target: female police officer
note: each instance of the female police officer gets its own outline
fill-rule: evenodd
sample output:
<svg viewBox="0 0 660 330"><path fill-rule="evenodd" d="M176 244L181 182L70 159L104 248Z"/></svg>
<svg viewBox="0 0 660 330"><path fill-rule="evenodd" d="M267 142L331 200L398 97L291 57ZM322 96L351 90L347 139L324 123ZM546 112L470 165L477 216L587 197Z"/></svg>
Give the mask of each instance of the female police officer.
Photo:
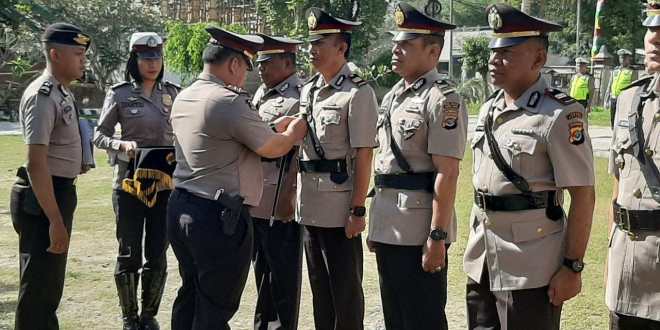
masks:
<svg viewBox="0 0 660 330"><path fill-rule="evenodd" d="M134 157L137 147L154 146L172 146L173 138L170 120L170 109L180 87L167 82L162 82L164 69L161 50L163 41L155 32L139 32L132 35L130 41L130 56L126 66L125 81L112 87L107 94L94 141L96 146L109 152L110 162L115 167L113 189L113 205L116 216L117 226L116 233L119 245L115 274L115 278L122 312L124 329L158 329L159 327L154 317L158 310L166 277L166 252L168 243L166 237L166 207L169 194L169 190L159 193L154 204L150 207L121 187L126 174L130 158ZM137 293L138 272L142 267L142 313L138 319ZM121 127L121 139L113 137L117 122ZM143 234L145 243L144 255L147 263L142 264L142 244Z"/></svg>

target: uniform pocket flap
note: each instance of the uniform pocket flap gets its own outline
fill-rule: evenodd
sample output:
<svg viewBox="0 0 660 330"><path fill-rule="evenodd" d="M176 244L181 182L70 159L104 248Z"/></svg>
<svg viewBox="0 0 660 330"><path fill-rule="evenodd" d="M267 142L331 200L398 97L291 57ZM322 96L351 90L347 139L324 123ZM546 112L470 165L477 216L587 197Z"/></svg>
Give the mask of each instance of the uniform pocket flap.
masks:
<svg viewBox="0 0 660 330"><path fill-rule="evenodd" d="M398 198L397 205L399 209L428 209L432 208L432 203L433 199L432 194L422 191L403 191L398 193Z"/></svg>
<svg viewBox="0 0 660 330"><path fill-rule="evenodd" d="M333 192L331 191L339 192L348 191L352 190L352 180L347 180L340 184L334 182L330 179L329 174L318 177L318 191L322 191Z"/></svg>
<svg viewBox="0 0 660 330"><path fill-rule="evenodd" d="M330 112L332 113L322 113L321 118L321 123L324 125L339 125L341 120L341 116L340 114L335 112Z"/></svg>
<svg viewBox="0 0 660 330"><path fill-rule="evenodd" d="M538 220L540 221L512 223L513 241L516 242L524 242L539 239L558 232L562 230L563 226L563 221Z"/></svg>
<svg viewBox="0 0 660 330"><path fill-rule="evenodd" d="M535 138L524 136L516 136L509 139L509 141L504 146L511 151L513 155L526 154L533 155L537 145L537 141Z"/></svg>

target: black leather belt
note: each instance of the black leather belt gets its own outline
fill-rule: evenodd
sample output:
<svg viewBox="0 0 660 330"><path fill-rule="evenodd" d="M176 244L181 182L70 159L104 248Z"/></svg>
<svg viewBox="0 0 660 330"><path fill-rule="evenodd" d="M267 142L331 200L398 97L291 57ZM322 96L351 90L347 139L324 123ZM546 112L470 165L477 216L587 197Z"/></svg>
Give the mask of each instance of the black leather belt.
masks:
<svg viewBox="0 0 660 330"><path fill-rule="evenodd" d="M51 176L52 182L54 188L62 187L63 188L67 187L74 186L76 182L76 178L68 178L56 176ZM28 174L26 168L22 166L18 168L16 175L22 182L20 183L27 186L31 185Z"/></svg>
<svg viewBox="0 0 660 330"><path fill-rule="evenodd" d="M639 231L660 231L660 210L630 210L623 208L616 203L613 204L614 216L614 221L621 230L630 232Z"/></svg>
<svg viewBox="0 0 660 330"><path fill-rule="evenodd" d="M495 195L490 195L480 191L474 190L474 202L480 209L495 211L518 211L534 209L542 209L547 207L550 193L556 193L552 191L533 192L528 194L514 194L497 196Z"/></svg>
<svg viewBox="0 0 660 330"><path fill-rule="evenodd" d="M435 172L425 172L423 173L415 173L393 174L379 174L375 176L375 186L383 188L403 189L410 190L425 190L431 192L434 190L434 186Z"/></svg>
<svg viewBox="0 0 660 330"><path fill-rule="evenodd" d="M299 163L300 172L309 172L332 173L347 173L347 164L345 159L341 159L339 160L312 160L304 161L300 160Z"/></svg>

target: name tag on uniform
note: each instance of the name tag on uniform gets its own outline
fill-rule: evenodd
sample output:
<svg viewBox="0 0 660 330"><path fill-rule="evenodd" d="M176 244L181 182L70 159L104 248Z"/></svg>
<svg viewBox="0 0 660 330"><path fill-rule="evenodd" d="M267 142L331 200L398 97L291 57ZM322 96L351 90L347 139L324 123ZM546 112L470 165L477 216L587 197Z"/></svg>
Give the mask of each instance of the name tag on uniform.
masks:
<svg viewBox="0 0 660 330"><path fill-rule="evenodd" d="M629 127L629 121L625 119L622 119L618 121L617 126L627 128Z"/></svg>
<svg viewBox="0 0 660 330"><path fill-rule="evenodd" d="M343 108L337 105L324 105L323 107L322 105L322 110L332 110L337 111L342 109Z"/></svg>

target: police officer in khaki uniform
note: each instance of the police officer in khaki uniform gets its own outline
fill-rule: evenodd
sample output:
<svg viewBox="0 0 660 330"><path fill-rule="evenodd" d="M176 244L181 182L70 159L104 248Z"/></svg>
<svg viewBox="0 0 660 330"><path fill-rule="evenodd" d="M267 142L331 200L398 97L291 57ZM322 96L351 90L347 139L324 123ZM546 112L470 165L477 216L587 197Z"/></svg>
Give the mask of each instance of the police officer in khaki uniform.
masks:
<svg viewBox="0 0 660 330"><path fill-rule="evenodd" d="M172 125L174 133L177 165L174 174L175 189L171 194L168 206L168 237L178 261L182 283L173 306L172 330L229 329L228 322L239 307L240 299L247 278L253 246L253 225L248 208L259 204L262 195L263 177L260 157L275 158L285 155L307 133L305 120L284 116L273 124L275 132L251 109L248 95L242 90L248 71L252 69L251 59L263 42L262 37L236 34L210 26L207 30L212 38L203 53L204 70L195 82L179 94L172 108Z"/></svg>
<svg viewBox="0 0 660 330"><path fill-rule="evenodd" d="M657 54L660 50L660 2L648 2L647 19L642 23L648 30L645 38L646 68L652 75L635 82L619 96L609 164L610 172L614 177L612 222L610 222L611 236L608 260L608 276L606 290L606 301L610 312L610 330L629 330L636 329L655 330L660 329L660 173L660 59Z"/></svg>
<svg viewBox="0 0 660 330"><path fill-rule="evenodd" d="M154 205L149 205L132 194L130 187L124 187L122 183L129 173L129 164L134 157L135 149L144 147L173 146L173 138L170 120L170 111L180 87L168 82L162 82L164 71L162 55L163 40L155 32L138 32L131 36L129 44L129 57L126 68L125 81L112 87L107 93L100 119L96 129L95 142L97 147L108 151L110 164L114 166L113 203L117 224L116 233L119 246L115 274L115 279L123 317L124 329L160 329L154 317L158 311L166 278L167 261L166 212L169 190L160 192ZM140 269L142 282L142 311L138 319L137 288L140 276ZM121 137L115 138L115 127L119 123L121 127ZM144 238L144 265L142 242Z"/></svg>
<svg viewBox="0 0 660 330"><path fill-rule="evenodd" d="M56 23L47 27L42 37L47 66L42 75L29 84L24 92L20 103L19 116L27 151L27 163L17 171L18 178L11 191L10 204L12 223L19 236L20 286L14 325L16 330L46 330L59 329L56 312L61 298L64 284L67 256L74 212L77 204L75 181L78 175L87 171L82 162L82 143L79 129L78 112L74 97L69 88L71 82L83 76L85 65L85 53L90 44L90 38L74 25L63 23Z"/></svg>
<svg viewBox="0 0 660 330"><path fill-rule="evenodd" d="M318 72L304 85L301 93L300 110L309 122L309 130L301 148L300 172L298 176L296 220L305 226L303 239L314 305L315 329L363 329L364 301L362 288L363 258L361 233L365 228L365 202L371 174L372 150L376 143L377 103L373 89L348 67L347 58L350 50L351 30L362 23L333 17L320 9L311 7L308 16L311 63Z"/></svg>
<svg viewBox="0 0 660 330"><path fill-rule="evenodd" d="M481 108L471 145L474 153L473 180L475 202L470 217L470 235L464 258L464 269L468 274L467 297L468 324L470 329L559 329L562 303L581 291L581 272L592 219L595 195L592 146L588 135L585 108L561 91L551 89L539 74L547 59L548 33L561 30L559 25L527 15L508 5L496 4L487 8L489 23L495 33L489 47L493 50L489 61L490 75L494 85L500 88ZM568 190L571 200L567 217L562 207L564 190Z"/></svg>
<svg viewBox="0 0 660 330"><path fill-rule="evenodd" d="M254 220L254 246L253 263L258 295L254 320L254 329L297 329L302 269L302 235L301 226L293 220L296 188L297 159L294 158L296 149L292 149L284 158L262 158L262 165L264 181L263 195L259 206L249 210ZM258 64L260 77L263 83L259 88L253 98L253 105L263 120L270 123L281 117L298 113L301 82L296 73L296 57L297 47L301 41L280 37L272 37L260 34L264 42L256 60Z"/></svg>
<svg viewBox="0 0 660 330"><path fill-rule="evenodd" d="M569 95L584 107L589 113L591 110L591 105L594 94L594 79L592 75L588 73L588 67L589 61L579 56L575 61L576 65L576 74L572 77L569 91Z"/></svg>
<svg viewBox="0 0 660 330"><path fill-rule="evenodd" d="M441 79L436 67L443 46L445 30L455 29L454 25L438 21L423 14L409 4L399 3L393 15L398 30L394 32L392 67L402 78L384 98L379 111L378 126L378 145L375 160L375 195L370 206L369 239L371 249L376 252L385 325L389 329L448 329L445 311L447 288L447 260L446 249L455 235L448 237L448 232L455 228L454 203L460 162L465 150L468 120L467 111L461 98L447 81Z"/></svg>

